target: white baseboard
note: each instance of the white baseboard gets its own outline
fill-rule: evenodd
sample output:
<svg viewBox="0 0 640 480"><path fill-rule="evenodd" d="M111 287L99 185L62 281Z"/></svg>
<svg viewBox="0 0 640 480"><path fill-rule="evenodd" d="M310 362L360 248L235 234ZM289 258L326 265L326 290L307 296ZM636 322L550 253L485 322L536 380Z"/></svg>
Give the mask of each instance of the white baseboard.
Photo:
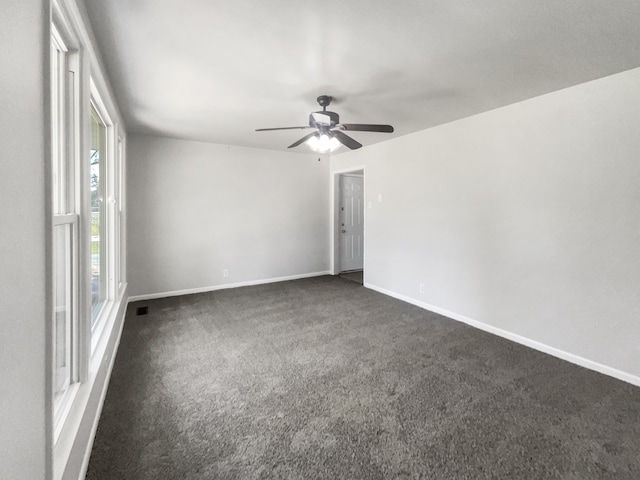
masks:
<svg viewBox="0 0 640 480"><path fill-rule="evenodd" d="M640 377L631 374L599 363L528 338L447 310L386 289L366 282L363 286L392 297L444 316L464 323L476 328L559 358L594 371L607 375L640 387Z"/></svg>
<svg viewBox="0 0 640 480"><path fill-rule="evenodd" d="M225 284L181 290L135 296L131 296L128 301L132 302L162 298L191 294L208 292L225 289L264 284L314 277L326 275L330 275L330 271L325 271L301 274L248 281L236 283Z"/></svg>

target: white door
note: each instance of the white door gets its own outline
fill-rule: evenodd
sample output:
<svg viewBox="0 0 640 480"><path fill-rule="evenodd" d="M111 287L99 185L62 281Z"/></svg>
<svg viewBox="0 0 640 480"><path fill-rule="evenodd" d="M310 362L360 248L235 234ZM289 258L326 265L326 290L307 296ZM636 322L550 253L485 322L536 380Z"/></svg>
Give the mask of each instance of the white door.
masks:
<svg viewBox="0 0 640 480"><path fill-rule="evenodd" d="M340 231L340 271L357 270L363 269L364 217L364 184L362 176L340 175L340 215L339 219Z"/></svg>

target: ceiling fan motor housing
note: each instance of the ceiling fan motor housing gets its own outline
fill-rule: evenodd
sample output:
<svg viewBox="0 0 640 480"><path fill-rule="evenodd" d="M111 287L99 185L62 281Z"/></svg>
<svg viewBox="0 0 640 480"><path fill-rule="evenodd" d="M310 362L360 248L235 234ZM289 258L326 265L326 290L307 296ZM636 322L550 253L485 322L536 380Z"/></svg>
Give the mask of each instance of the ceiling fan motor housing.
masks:
<svg viewBox="0 0 640 480"><path fill-rule="evenodd" d="M339 123L339 116L337 113L329 111L317 111L319 112L314 112L309 115L309 124L311 127L318 128L322 126L327 126L332 128ZM324 117L329 117L329 121L319 120L317 119L321 119ZM313 117L316 113L315 118Z"/></svg>

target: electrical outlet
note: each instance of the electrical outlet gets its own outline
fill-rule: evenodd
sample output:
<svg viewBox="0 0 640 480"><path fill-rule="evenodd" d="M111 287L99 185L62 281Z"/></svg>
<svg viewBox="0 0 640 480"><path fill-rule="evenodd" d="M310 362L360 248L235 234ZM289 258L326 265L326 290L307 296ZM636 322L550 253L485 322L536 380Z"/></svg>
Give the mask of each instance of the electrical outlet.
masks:
<svg viewBox="0 0 640 480"><path fill-rule="evenodd" d="M425 285L424 283L420 283L419 286L419 292L422 294L426 293L425 292Z"/></svg>
<svg viewBox="0 0 640 480"><path fill-rule="evenodd" d="M223 269L223 277L225 278L229 277L229 270L227 269Z"/></svg>

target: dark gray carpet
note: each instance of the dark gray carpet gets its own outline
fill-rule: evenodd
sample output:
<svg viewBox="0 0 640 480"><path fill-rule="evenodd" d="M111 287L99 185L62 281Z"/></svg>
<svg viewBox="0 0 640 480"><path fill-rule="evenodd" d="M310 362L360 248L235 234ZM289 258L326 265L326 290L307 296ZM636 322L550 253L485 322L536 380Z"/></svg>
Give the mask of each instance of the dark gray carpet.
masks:
<svg viewBox="0 0 640 480"><path fill-rule="evenodd" d="M364 288L353 282L329 276L171 298L130 305L88 470L87 480L142 479L448 479L481 478L520 479L640 479L640 389L466 326ZM149 305L148 316L134 316L136 306Z"/></svg>

